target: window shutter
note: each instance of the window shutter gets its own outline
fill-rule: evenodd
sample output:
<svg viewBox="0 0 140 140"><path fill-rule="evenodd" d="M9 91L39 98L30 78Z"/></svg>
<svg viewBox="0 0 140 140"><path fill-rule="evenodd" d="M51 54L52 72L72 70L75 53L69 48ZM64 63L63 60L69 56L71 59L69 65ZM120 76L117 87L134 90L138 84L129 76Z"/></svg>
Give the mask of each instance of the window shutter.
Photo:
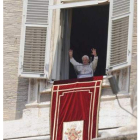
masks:
<svg viewBox="0 0 140 140"><path fill-rule="evenodd" d="M45 59L48 58L49 53L48 32L49 28L48 13L49 0L24 0L23 11L22 31L21 35L20 54L19 72L19 76L23 77L27 77L32 78L30 77L37 78L47 78L48 74L48 71L49 61Z"/></svg>
<svg viewBox="0 0 140 140"><path fill-rule="evenodd" d="M110 10L109 21L108 38L107 57L107 61L106 70L115 70L123 68L131 65L132 41L133 23L133 13L134 1L132 0L110 0Z"/></svg>

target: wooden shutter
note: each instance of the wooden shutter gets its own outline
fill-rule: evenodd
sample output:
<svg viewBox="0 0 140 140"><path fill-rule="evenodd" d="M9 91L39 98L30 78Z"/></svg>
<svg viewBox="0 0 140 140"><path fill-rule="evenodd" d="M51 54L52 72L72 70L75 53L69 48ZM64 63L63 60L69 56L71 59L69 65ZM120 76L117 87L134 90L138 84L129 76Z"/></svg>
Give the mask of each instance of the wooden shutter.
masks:
<svg viewBox="0 0 140 140"><path fill-rule="evenodd" d="M49 25L48 18L48 12L49 0L24 0L23 11L22 34L21 32L21 36L20 55L19 72L19 76L24 77L44 78L46 78L48 73L48 61L46 61L46 55L49 55L48 36L48 29Z"/></svg>
<svg viewBox="0 0 140 140"><path fill-rule="evenodd" d="M133 22L133 13L134 1L132 0L110 0L109 27L108 34L108 38L107 57L107 61L106 70L115 70L123 68L131 65L132 41Z"/></svg>

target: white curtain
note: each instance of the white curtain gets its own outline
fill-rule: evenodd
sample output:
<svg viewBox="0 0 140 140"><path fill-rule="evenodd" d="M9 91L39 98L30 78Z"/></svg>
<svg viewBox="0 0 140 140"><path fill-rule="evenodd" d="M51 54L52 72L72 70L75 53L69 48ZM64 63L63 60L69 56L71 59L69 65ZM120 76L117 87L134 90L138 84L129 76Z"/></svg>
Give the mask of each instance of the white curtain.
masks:
<svg viewBox="0 0 140 140"><path fill-rule="evenodd" d="M60 76L61 80L69 79L69 56L68 52L70 48L70 40L71 28L72 10L70 9L63 9L61 14L62 18L61 17L62 21L62 32L63 36L61 37L63 37L62 44L61 61L61 69Z"/></svg>

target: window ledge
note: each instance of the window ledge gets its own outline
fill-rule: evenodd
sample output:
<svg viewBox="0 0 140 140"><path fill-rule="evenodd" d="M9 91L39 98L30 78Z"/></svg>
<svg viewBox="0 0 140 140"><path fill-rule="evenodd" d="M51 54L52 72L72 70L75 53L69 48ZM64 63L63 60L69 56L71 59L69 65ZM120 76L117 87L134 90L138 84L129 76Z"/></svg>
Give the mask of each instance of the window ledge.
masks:
<svg viewBox="0 0 140 140"><path fill-rule="evenodd" d="M102 88L105 88L110 87L110 86L107 76L103 76L103 79ZM51 87L48 88L40 92L40 94L47 93L51 93L53 84L52 82L51 85L52 83Z"/></svg>
<svg viewBox="0 0 140 140"><path fill-rule="evenodd" d="M52 89L53 88L48 88L40 92L40 94L47 93L51 93Z"/></svg>
<svg viewBox="0 0 140 140"><path fill-rule="evenodd" d="M26 106L26 110L28 108L43 108L50 107L51 106L51 102L49 101L41 103L33 103L24 105ZM105 96L101 96L101 102L106 101L111 101L116 99L116 96L114 95L109 95ZM122 94L118 94L118 98L121 99L126 98L130 98L130 94L124 94L126 95Z"/></svg>
<svg viewBox="0 0 140 140"><path fill-rule="evenodd" d="M116 99L116 96L114 95L110 95L106 96L101 96L101 102L106 101L112 101ZM45 103L40 103L39 106L42 107L51 107L51 102L43 102ZM130 98L130 95L118 94L118 98L121 99L126 98Z"/></svg>
<svg viewBox="0 0 140 140"><path fill-rule="evenodd" d="M106 95L101 96L101 101L108 101L115 100L116 99L116 95L112 94L114 95L108 95L104 96ZM126 98L130 98L130 94L120 94L122 93L118 94L117 95L119 99Z"/></svg>
<svg viewBox="0 0 140 140"><path fill-rule="evenodd" d="M50 107L51 103L50 101L46 101L48 102L38 103L33 103L27 104L25 105L26 109L29 108L43 108Z"/></svg>

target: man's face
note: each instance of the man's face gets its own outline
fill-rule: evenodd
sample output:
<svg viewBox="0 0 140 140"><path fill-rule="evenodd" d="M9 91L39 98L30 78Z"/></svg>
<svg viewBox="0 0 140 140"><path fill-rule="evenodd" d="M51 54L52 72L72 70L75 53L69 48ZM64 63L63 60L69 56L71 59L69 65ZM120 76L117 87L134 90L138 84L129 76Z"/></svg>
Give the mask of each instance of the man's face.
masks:
<svg viewBox="0 0 140 140"><path fill-rule="evenodd" d="M84 60L82 60L84 65L87 65L89 62L89 58L88 60L85 56L83 59Z"/></svg>

